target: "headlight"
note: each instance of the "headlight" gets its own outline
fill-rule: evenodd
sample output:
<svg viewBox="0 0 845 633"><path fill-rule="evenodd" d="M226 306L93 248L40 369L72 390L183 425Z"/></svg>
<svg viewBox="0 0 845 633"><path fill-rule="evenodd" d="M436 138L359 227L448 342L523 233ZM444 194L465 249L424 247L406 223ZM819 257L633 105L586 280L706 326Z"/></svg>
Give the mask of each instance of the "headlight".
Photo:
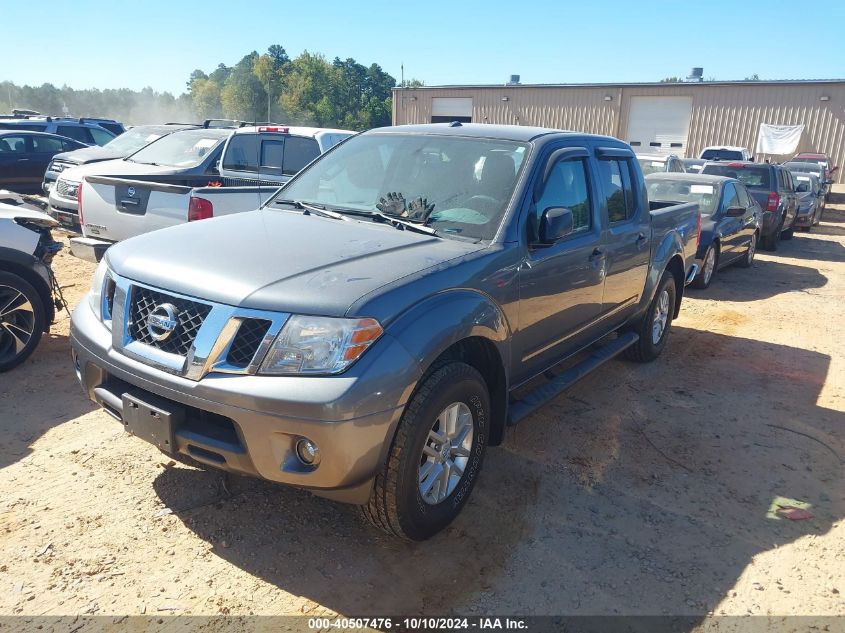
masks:
<svg viewBox="0 0 845 633"><path fill-rule="evenodd" d="M94 275L88 297L90 306L99 320L108 324L111 320L111 311L115 285L110 275L105 257L98 266Z"/></svg>
<svg viewBox="0 0 845 633"><path fill-rule="evenodd" d="M353 363L381 336L383 329L375 319L352 319L293 315L287 321L268 352L259 372L266 374L332 374L341 372Z"/></svg>

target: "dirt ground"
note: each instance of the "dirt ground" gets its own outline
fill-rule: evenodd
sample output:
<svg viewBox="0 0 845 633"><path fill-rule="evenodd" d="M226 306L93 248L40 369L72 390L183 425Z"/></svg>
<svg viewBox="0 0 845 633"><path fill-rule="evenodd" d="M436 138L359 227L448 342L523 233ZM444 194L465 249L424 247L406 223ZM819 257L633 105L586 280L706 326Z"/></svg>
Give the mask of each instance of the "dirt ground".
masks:
<svg viewBox="0 0 845 633"><path fill-rule="evenodd" d="M760 253L752 270L722 270L708 291L690 291L662 358L647 366L614 360L511 431L503 447L491 449L469 505L452 527L425 544L397 543L367 527L354 509L271 484L173 464L149 444L125 434L119 424L85 400L74 378L68 350L68 317L63 315L29 363L0 377L0 615L147 614L654 614L845 614L845 336L845 195L839 194L821 226L781 244L778 253ZM93 268L64 252L56 259L57 276L74 306L87 290ZM799 522L776 517L777 504L809 507L813 517Z"/></svg>

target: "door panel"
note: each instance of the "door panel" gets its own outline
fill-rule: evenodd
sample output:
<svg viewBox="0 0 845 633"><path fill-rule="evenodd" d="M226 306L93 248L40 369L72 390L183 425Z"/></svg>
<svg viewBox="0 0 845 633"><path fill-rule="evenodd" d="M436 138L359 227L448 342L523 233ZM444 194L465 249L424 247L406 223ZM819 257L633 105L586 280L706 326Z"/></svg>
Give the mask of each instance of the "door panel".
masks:
<svg viewBox="0 0 845 633"><path fill-rule="evenodd" d="M601 249L601 229L592 184L587 176L588 171L587 152L583 149L570 157L554 158L539 173L549 173L545 186L532 204L525 227L529 243L537 244L542 210L553 207L566 207L573 213L573 231L553 245L528 247L520 271L519 329L514 336L515 384L537 373L558 359L576 350L581 342L579 331L600 315L604 280L604 258Z"/></svg>
<svg viewBox="0 0 845 633"><path fill-rule="evenodd" d="M616 319L620 320L634 311L644 288L650 260L651 229L649 212L644 192L639 187L640 178L633 159L614 153L614 155L600 155L598 163L604 215L608 220L608 227L605 232L603 249L606 255L607 276L604 287L602 312L620 311Z"/></svg>

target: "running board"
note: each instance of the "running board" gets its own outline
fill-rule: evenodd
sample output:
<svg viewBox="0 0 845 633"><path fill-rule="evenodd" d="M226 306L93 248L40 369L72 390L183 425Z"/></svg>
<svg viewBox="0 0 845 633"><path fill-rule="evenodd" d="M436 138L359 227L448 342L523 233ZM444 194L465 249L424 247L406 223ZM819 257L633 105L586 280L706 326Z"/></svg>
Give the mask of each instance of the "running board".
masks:
<svg viewBox="0 0 845 633"><path fill-rule="evenodd" d="M595 350L590 356L537 388L518 401L510 403L509 410L509 425L514 425L532 413L552 400L579 380L639 341L639 335L634 332L620 333L615 340L604 346Z"/></svg>

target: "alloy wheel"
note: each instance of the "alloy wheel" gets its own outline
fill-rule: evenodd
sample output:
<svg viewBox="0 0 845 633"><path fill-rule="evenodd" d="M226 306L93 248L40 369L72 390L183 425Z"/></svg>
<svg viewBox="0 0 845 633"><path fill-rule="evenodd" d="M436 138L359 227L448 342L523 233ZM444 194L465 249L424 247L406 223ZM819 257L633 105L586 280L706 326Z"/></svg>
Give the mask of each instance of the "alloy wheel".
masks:
<svg viewBox="0 0 845 633"><path fill-rule="evenodd" d="M474 432L473 416L468 406L462 402L456 402L447 406L437 417L429 433L422 451L418 472L419 478L419 492L426 504L435 505L441 503L454 491L463 476L470 454Z"/></svg>
<svg viewBox="0 0 845 633"><path fill-rule="evenodd" d="M0 285L0 362L9 361L22 353L34 334L36 320L34 307L24 294L10 286Z"/></svg>
<svg viewBox="0 0 845 633"><path fill-rule="evenodd" d="M669 295L668 291L664 289L659 295L654 315L652 326L652 344L658 345L666 329L669 317Z"/></svg>

